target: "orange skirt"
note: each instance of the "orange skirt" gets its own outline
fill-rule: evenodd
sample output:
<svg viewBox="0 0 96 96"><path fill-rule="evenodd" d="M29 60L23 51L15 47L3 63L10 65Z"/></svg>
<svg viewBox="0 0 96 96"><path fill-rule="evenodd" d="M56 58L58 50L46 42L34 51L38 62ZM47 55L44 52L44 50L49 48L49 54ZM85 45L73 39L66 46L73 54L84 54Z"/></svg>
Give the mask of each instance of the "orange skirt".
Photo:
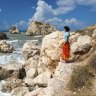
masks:
<svg viewBox="0 0 96 96"><path fill-rule="evenodd" d="M64 44L63 42L62 47L62 59L66 61L67 61L70 56L70 46L69 42L67 42Z"/></svg>

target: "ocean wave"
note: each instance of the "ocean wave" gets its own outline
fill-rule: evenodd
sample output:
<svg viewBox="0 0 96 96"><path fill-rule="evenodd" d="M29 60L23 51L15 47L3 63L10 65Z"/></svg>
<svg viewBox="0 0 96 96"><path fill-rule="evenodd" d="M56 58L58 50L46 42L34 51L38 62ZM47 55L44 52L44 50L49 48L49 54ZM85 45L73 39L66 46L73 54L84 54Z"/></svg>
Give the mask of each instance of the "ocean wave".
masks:
<svg viewBox="0 0 96 96"><path fill-rule="evenodd" d="M11 93L4 93L0 91L0 96L11 96Z"/></svg>
<svg viewBox="0 0 96 96"><path fill-rule="evenodd" d="M23 56L23 55L22 51L15 51L11 54L7 54L7 55L0 56L0 64L6 64L15 63L24 64L25 60Z"/></svg>

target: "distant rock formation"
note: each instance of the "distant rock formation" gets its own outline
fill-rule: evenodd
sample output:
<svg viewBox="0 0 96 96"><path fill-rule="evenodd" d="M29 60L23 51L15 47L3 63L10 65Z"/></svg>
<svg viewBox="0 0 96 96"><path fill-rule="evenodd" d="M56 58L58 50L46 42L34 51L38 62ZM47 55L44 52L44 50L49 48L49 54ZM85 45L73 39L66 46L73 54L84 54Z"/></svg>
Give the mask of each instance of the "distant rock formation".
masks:
<svg viewBox="0 0 96 96"><path fill-rule="evenodd" d="M8 39L7 35L5 33L1 32L0 33L0 40Z"/></svg>
<svg viewBox="0 0 96 96"><path fill-rule="evenodd" d="M20 33L18 28L16 26L12 26L9 30L9 33L14 34L19 34Z"/></svg>
<svg viewBox="0 0 96 96"><path fill-rule="evenodd" d="M93 26L89 26L81 30L76 30L76 32L81 34L82 35L87 35L92 36L94 34L94 30L96 30L96 25L91 25Z"/></svg>
<svg viewBox="0 0 96 96"><path fill-rule="evenodd" d="M54 31L56 31L56 27L51 25L47 23L44 23L36 21L32 21L32 22L29 27L26 33L26 35L30 35L28 36L35 35L46 35L53 32Z"/></svg>

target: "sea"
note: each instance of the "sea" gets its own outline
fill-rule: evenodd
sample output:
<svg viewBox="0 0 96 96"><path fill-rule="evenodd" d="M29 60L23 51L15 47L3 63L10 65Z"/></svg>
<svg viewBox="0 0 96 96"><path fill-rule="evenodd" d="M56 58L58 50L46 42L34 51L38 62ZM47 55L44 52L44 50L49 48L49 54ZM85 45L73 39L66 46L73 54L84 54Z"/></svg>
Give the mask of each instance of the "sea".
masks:
<svg viewBox="0 0 96 96"><path fill-rule="evenodd" d="M18 64L24 64L25 62L25 61L22 50L23 46L26 42L30 42L34 43L32 42L39 44L37 45L41 46L42 40L44 36L39 35L37 36L27 36L25 35L25 31L21 31L20 34L10 34L10 33L6 31L7 32L3 31L1 32L4 32L6 34L9 39L5 41L8 43L12 44L15 49L16 50L12 53L0 53L0 65L11 64L17 63ZM11 96L10 93L4 93L0 92L0 96ZM1 80L0 84L2 82Z"/></svg>

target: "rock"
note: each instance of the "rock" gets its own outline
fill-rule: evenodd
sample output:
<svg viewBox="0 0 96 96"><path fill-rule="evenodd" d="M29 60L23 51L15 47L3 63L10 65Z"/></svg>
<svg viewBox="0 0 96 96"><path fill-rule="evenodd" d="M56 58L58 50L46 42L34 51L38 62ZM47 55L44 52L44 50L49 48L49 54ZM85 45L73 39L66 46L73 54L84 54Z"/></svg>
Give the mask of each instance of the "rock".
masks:
<svg viewBox="0 0 96 96"><path fill-rule="evenodd" d="M21 68L23 67L19 64L8 64L6 65L2 65L0 68L0 80L4 80L9 78L22 79L26 76L26 74L24 68Z"/></svg>
<svg viewBox="0 0 96 96"><path fill-rule="evenodd" d="M47 72L49 71L39 74L36 78L35 77L33 81L34 83L35 84L39 86L47 86L48 82L48 79L52 78L51 77L51 72Z"/></svg>
<svg viewBox="0 0 96 96"><path fill-rule="evenodd" d="M54 32L50 34L45 36L43 39L41 51L39 64L39 68L43 69L42 68L42 66L44 66L51 70L55 69L59 61L60 55L61 57L61 52L60 43L63 42L63 32L57 31L55 32Z"/></svg>
<svg viewBox="0 0 96 96"><path fill-rule="evenodd" d="M32 57L27 61L25 62L24 67L26 71L27 71L32 68L33 68L37 69L38 65L38 58L32 58Z"/></svg>
<svg viewBox="0 0 96 96"><path fill-rule="evenodd" d="M34 58L32 57L27 61L25 62L24 66L23 66L26 72L26 78L24 80L26 84L30 86L34 86L35 85L33 81L33 80L37 75L38 77L38 58Z"/></svg>
<svg viewBox="0 0 96 96"><path fill-rule="evenodd" d="M38 74L36 69L34 68L30 68L27 72L26 74L27 78L35 78L37 75Z"/></svg>
<svg viewBox="0 0 96 96"><path fill-rule="evenodd" d="M12 26L9 30L9 33L14 34L19 34L19 30L16 26Z"/></svg>
<svg viewBox="0 0 96 96"><path fill-rule="evenodd" d="M1 89L0 87L1 90L0 91L7 93L7 92L10 93L13 89L17 87L21 87L25 85L24 84L22 80L20 79L8 79L5 81L6 82L0 85Z"/></svg>
<svg viewBox="0 0 96 96"><path fill-rule="evenodd" d="M38 96L39 92L43 89L41 88L39 88L35 90L24 95L27 96Z"/></svg>
<svg viewBox="0 0 96 96"><path fill-rule="evenodd" d="M91 44L92 43L91 39L92 40L90 36L86 35L84 36L79 36L77 42L79 45ZM83 41L85 42L82 42Z"/></svg>
<svg viewBox="0 0 96 96"><path fill-rule="evenodd" d="M65 62L65 64L60 62L59 63L55 71L54 78L58 79L63 81L65 85L63 86L66 87L69 81L72 74L72 72L73 70L76 65L73 63L66 64Z"/></svg>
<svg viewBox="0 0 96 96"><path fill-rule="evenodd" d="M14 51L14 47L10 44L6 43L6 41L0 41L0 52L5 53L12 53Z"/></svg>
<svg viewBox="0 0 96 96"><path fill-rule="evenodd" d="M32 57L37 56L41 55L40 54L40 50L39 46L36 45L32 43L28 42L26 42L23 47L23 52L25 60L27 60Z"/></svg>
<svg viewBox="0 0 96 96"><path fill-rule="evenodd" d="M76 32L82 35L88 35L92 37L93 33L96 28L96 25L91 25L93 26L89 26L81 30L76 30Z"/></svg>
<svg viewBox="0 0 96 96"><path fill-rule="evenodd" d="M29 86L29 87L32 86L30 87L35 87L35 83L33 82L33 78L25 78L24 80L25 84Z"/></svg>
<svg viewBox="0 0 96 96"><path fill-rule="evenodd" d="M25 62L24 67L24 68L26 72L26 78L32 79L35 78L38 74L38 62L37 58L32 58L32 57L27 61Z"/></svg>
<svg viewBox="0 0 96 96"><path fill-rule="evenodd" d="M77 42L73 43L73 46L72 44L71 49L72 53L76 54L80 54L78 55L82 54L80 55L88 53L90 50L92 46L92 41L91 37L90 37L87 35L83 36L79 36L77 40Z"/></svg>
<svg viewBox="0 0 96 96"><path fill-rule="evenodd" d="M80 35L79 33L74 32L70 32L70 39L69 37L70 41L70 44L72 44L77 41L77 40Z"/></svg>
<svg viewBox="0 0 96 96"><path fill-rule="evenodd" d="M95 29L92 36L94 38L96 38L96 29Z"/></svg>
<svg viewBox="0 0 96 96"><path fill-rule="evenodd" d="M29 36L34 35L46 35L56 30L57 29L53 26L48 24L49 23L44 23L36 21L32 21L32 22L29 27L26 33L26 35L31 35Z"/></svg>
<svg viewBox="0 0 96 96"><path fill-rule="evenodd" d="M5 33L1 32L0 33L0 40L8 39L7 35Z"/></svg>
<svg viewBox="0 0 96 96"><path fill-rule="evenodd" d="M27 96L69 96L73 94L69 91L65 90L64 84L65 86L64 82L58 79L54 79L56 78L52 79L49 79L48 82L48 87L44 88L41 89L41 88L35 90L24 95Z"/></svg>
<svg viewBox="0 0 96 96"><path fill-rule="evenodd" d="M95 77L92 82L93 84L92 93L93 91L94 96L95 96L96 92L96 77Z"/></svg>
<svg viewBox="0 0 96 96"><path fill-rule="evenodd" d="M50 79L48 83L48 87L40 91L38 95L36 96L69 96L73 95L72 92L65 90L64 84L65 85L63 81L59 80L54 78L55 79Z"/></svg>
<svg viewBox="0 0 96 96"><path fill-rule="evenodd" d="M16 88L11 91L11 95L14 96L25 96L25 94L29 92L28 87L18 87Z"/></svg>

